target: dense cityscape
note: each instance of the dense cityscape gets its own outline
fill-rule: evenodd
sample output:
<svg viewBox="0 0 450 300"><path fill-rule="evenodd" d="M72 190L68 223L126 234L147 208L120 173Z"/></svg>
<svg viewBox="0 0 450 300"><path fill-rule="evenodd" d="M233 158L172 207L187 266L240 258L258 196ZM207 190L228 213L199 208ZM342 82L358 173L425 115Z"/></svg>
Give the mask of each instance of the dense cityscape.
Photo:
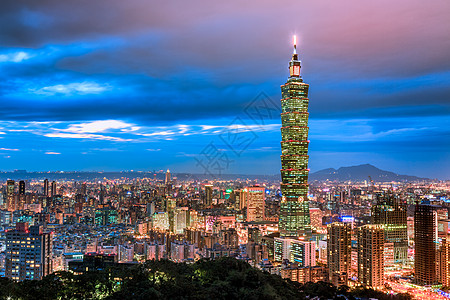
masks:
<svg viewBox="0 0 450 300"><path fill-rule="evenodd" d="M400 182L376 183L369 180L362 182L312 182L308 194L310 233L299 238L281 236L280 231L280 207L282 203L280 183L245 179L221 181L193 180L180 181L168 171L151 178L95 180L89 182L36 180L18 181L8 180L2 188L0 219L2 226L1 253L1 275L16 280L36 280L56 271L71 271L76 274L103 268L113 264L131 265L146 261L167 259L177 262L192 263L200 259L215 259L221 257L234 257L260 269L300 283L324 281L339 285L357 286L361 285L393 293L410 292L425 299L432 295L437 298L449 284L450 272L448 265L449 248L448 241L450 184L446 182Z"/></svg>
<svg viewBox="0 0 450 300"><path fill-rule="evenodd" d="M308 86L300 75L301 65L294 38L294 52L289 63L289 78L282 87L281 140L281 181L249 178L221 179L199 179L192 174L180 179L167 170L132 178L125 176L109 179L99 177L83 181L71 179L51 180L47 179L5 180L0 195L1 210L0 275L16 281L39 280L55 272L68 271L76 275L114 268L131 268L148 261L168 261L191 264L200 260L213 260L229 257L246 262L253 267L300 284L327 282L335 286L362 287L377 290L387 294L410 294L419 299L444 299L450 297L450 245L449 232L450 182L433 180L379 182L372 179L369 173L365 181L308 181ZM13 175L26 176L28 172L17 170Z"/></svg>

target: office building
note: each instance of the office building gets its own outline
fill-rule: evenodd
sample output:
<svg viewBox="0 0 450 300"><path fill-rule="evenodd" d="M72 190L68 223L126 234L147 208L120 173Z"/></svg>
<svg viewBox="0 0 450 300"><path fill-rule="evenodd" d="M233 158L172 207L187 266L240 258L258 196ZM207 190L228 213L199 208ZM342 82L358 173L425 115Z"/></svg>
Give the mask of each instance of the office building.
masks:
<svg viewBox="0 0 450 300"><path fill-rule="evenodd" d="M13 180L7 180L6 193L6 209L9 211L14 211L16 208L16 204L15 185L15 181Z"/></svg>
<svg viewBox="0 0 450 300"><path fill-rule="evenodd" d="M170 184L171 180L171 174L169 168L166 172L165 178L165 182L166 186L168 184Z"/></svg>
<svg viewBox="0 0 450 300"><path fill-rule="evenodd" d="M308 93L309 85L304 83L300 73L301 63L296 52L296 43L294 40L294 51L289 66L290 76L285 84L281 86L282 95L281 104L282 108L281 119L282 123L281 132L282 137L281 146L282 151L281 160L282 167L281 172L282 181L281 184L282 200L280 206L279 226L280 236L297 238L301 236L311 236L311 230L309 208L309 204L307 196L308 192L308 176L309 172L308 165Z"/></svg>
<svg viewBox="0 0 450 300"><path fill-rule="evenodd" d="M54 181L52 181L51 185L50 196L53 197L57 194L57 189L56 182Z"/></svg>
<svg viewBox="0 0 450 300"><path fill-rule="evenodd" d="M247 204L246 203L247 211L247 222L260 221L264 221L265 205L265 187L254 186L252 187L248 187L244 189L245 194L246 193L245 197Z"/></svg>
<svg viewBox="0 0 450 300"><path fill-rule="evenodd" d="M415 250L415 282L422 285L430 285L438 283L437 268L437 256L438 234L438 216L436 210L438 207L426 203L416 204L414 215L414 228Z"/></svg>
<svg viewBox="0 0 450 300"><path fill-rule="evenodd" d="M205 206L210 206L212 204L213 192L213 186L211 185L205 185Z"/></svg>
<svg viewBox="0 0 450 300"><path fill-rule="evenodd" d="M243 210L247 205L247 195L248 195L246 190L245 189L241 189L239 192L239 210Z"/></svg>
<svg viewBox="0 0 450 300"><path fill-rule="evenodd" d="M351 246L352 232L351 225L347 223L336 222L327 225L327 263L329 271L329 281L336 286L347 285L351 267Z"/></svg>
<svg viewBox="0 0 450 300"><path fill-rule="evenodd" d="M321 231L323 228L322 221L323 215L324 217L323 211L319 208L310 208L310 218L311 226L313 229Z"/></svg>
<svg viewBox="0 0 450 300"><path fill-rule="evenodd" d="M45 179L44 182L43 191L43 195L47 197L49 196L49 183L48 179Z"/></svg>
<svg viewBox="0 0 450 300"><path fill-rule="evenodd" d="M383 225L385 234L385 241L388 243L393 243L394 251L394 263L398 263L403 264L407 262L408 241L407 222L407 209L406 204L401 203L400 199L389 193L388 195L384 196L378 200L376 205L372 206L371 213L371 224L379 224Z"/></svg>
<svg viewBox="0 0 450 300"><path fill-rule="evenodd" d="M19 181L19 195L25 195L26 190L26 186L25 181L21 180L23 181Z"/></svg>

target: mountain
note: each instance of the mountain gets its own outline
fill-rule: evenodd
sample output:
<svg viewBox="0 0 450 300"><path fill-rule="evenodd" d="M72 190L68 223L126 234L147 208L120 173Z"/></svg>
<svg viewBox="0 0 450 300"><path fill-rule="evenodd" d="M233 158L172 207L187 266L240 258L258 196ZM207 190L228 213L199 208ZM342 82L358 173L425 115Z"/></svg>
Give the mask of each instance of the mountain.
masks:
<svg viewBox="0 0 450 300"><path fill-rule="evenodd" d="M4 181L8 179L19 180L42 180L46 178L50 180L55 180L96 181L106 179L129 178L127 179L144 178L155 178L158 180L165 180L165 172L135 171L98 172L96 171L73 171L35 172L28 172L24 170L15 170L17 171L10 172L0 171L0 181ZM268 181L279 182L281 178L279 173L275 175L241 174L205 174L183 173L172 173L172 178L177 177L179 181L188 180L199 180L197 181L218 179L223 180L234 180L239 179L244 181L248 179L249 180Z"/></svg>
<svg viewBox="0 0 450 300"><path fill-rule="evenodd" d="M75 171L35 172L28 172L24 170L18 170L11 172L4 172L0 171L0 182L7 179L20 180L42 180L46 178L50 180L64 180L87 181L109 179L126 178L130 179L139 178L155 178L161 180L165 180L165 172L135 171L108 172L82 171ZM379 182L402 181L413 181L430 180L427 178L420 178L415 176L401 175L391 172L379 169L369 164L359 165L360 166L342 167L338 169L330 168L311 173L309 176L309 181L323 181L327 180L334 181L360 181L369 180L369 175L375 181ZM188 180L198 180L198 181L219 179L222 180L253 180L275 182L279 182L281 179L280 173L272 175L226 174L215 175L186 173L172 173L172 177L177 177L179 181Z"/></svg>
<svg viewBox="0 0 450 300"><path fill-rule="evenodd" d="M311 181L323 181L327 180L334 181L359 181L370 180L369 175L375 182L407 181L413 181L430 180L427 178L422 178L414 176L404 175L400 175L393 172L382 170L372 165L368 164L362 164L362 165L346 167L342 167L338 169L330 168L321 170L310 174L309 179Z"/></svg>

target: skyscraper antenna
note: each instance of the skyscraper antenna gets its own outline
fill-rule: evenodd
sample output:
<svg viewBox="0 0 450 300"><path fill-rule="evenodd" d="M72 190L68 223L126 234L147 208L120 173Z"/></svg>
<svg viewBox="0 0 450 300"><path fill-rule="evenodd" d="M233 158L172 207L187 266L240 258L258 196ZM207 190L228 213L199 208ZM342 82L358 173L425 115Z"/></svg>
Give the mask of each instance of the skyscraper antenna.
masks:
<svg viewBox="0 0 450 300"><path fill-rule="evenodd" d="M298 53L296 51L297 38L295 34L293 37L294 50L294 54Z"/></svg>

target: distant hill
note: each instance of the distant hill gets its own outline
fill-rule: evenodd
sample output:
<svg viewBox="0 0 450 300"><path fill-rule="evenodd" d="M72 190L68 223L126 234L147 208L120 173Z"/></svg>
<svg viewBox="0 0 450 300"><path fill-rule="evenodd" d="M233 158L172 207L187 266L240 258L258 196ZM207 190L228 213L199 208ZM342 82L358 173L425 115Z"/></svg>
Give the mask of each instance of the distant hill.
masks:
<svg viewBox="0 0 450 300"><path fill-rule="evenodd" d="M99 172L92 171L88 172L78 171L54 172L28 172L24 170L19 170L11 172L0 172L0 181L5 181L6 179L21 180L42 180L46 178L50 180L64 180L87 181L123 178L133 179L138 178L155 178L161 180L165 180L165 172L158 171L156 172L145 171ZM342 167L338 169L330 168L311 173L309 176L309 181L323 181L327 180L334 181L360 181L369 180L369 175L375 181L379 182L402 181L413 181L430 180L427 178L420 178L415 176L401 175L391 172L379 169L369 164L359 165L360 166ZM272 175L226 174L215 175L207 174L177 173L173 172L171 177L177 177L179 181L190 180L198 180L198 181L219 179L220 180L234 180L239 179L243 181L248 180L257 180L261 182L279 182L281 179L280 173Z"/></svg>
<svg viewBox="0 0 450 300"><path fill-rule="evenodd" d="M111 180L121 178L135 179L136 178L155 178L159 180L165 180L165 172L149 172L133 171L111 172L81 171L49 172L28 172L24 170L18 170L20 171L6 172L0 172L0 181L4 181L8 179L19 180L42 180L46 178L50 180L96 181L105 179L109 179ZM172 178L177 177L179 181L188 180L199 180L197 181L218 179L223 180L237 180L235 179L246 180L270 181L279 182L280 180L280 174L272 175L227 174L202 174L180 173L172 173Z"/></svg>
<svg viewBox="0 0 450 300"><path fill-rule="evenodd" d="M368 164L362 164L362 165L346 167L342 167L338 169L330 168L321 170L310 174L309 179L311 181L323 181L327 180L334 181L360 181L369 180L369 176L376 182L404 181L413 181L430 180L427 178L422 178L414 176L404 175L400 175L393 172L382 170L372 165Z"/></svg>

